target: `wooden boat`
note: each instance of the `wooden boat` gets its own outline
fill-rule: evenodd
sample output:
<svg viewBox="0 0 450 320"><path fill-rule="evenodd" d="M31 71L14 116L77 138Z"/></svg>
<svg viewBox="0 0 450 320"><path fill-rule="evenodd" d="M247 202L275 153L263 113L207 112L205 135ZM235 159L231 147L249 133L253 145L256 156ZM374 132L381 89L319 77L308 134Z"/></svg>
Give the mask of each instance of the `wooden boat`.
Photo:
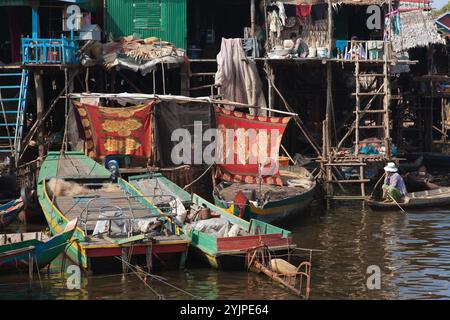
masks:
<svg viewBox="0 0 450 320"><path fill-rule="evenodd" d="M430 168L433 167L449 167L450 165L450 154L441 153L435 152L411 152L413 153L408 153L400 156L407 158L406 159L409 161L413 161L418 158L422 157L423 159L423 164Z"/></svg>
<svg viewBox="0 0 450 320"><path fill-rule="evenodd" d="M416 192L408 193L404 198L404 202L399 202L399 205L404 209L437 207L446 206L450 204L450 187L442 187L438 189ZM366 203L374 210L400 210L398 206L393 202L386 203L381 201L371 200L366 200Z"/></svg>
<svg viewBox="0 0 450 320"><path fill-rule="evenodd" d="M37 191L23 188L21 191L21 196L25 201L25 205L23 210L19 214L18 219L21 223L25 224L32 223L45 222L44 218L37 200L36 192Z"/></svg>
<svg viewBox="0 0 450 320"><path fill-rule="evenodd" d="M129 181L139 193L145 196L151 206L156 205L164 212L170 212L177 211L176 218L179 223L183 223L183 233L191 241L191 245L212 267L224 270L245 268L247 254L253 249L262 245L272 252L284 253L296 247L292 242L292 238L290 232L261 221L252 219L248 222L210 203L196 194L191 195L159 173L129 177ZM184 217L183 211L187 214L186 220L182 221ZM201 216L206 213L206 218Z"/></svg>
<svg viewBox="0 0 450 320"><path fill-rule="evenodd" d="M441 187L440 186L436 184L431 182L433 177L430 174L426 173L420 174L419 172L415 171L416 172L407 173L405 176L405 182L407 189L411 192L416 192L420 191L429 190L439 189Z"/></svg>
<svg viewBox="0 0 450 320"><path fill-rule="evenodd" d="M313 177L309 171L302 167L287 167L291 170L280 170L280 174L283 181L283 186L261 185L261 190L259 184L249 184L222 182L214 188L213 194L216 205L223 208L228 209L234 204L234 214L246 220L255 219L270 223L275 223L286 218L298 216L302 215L313 200L316 183Z"/></svg>
<svg viewBox="0 0 450 320"><path fill-rule="evenodd" d="M124 272L128 270L129 263L142 263L148 270L162 266L166 269L175 266L183 266L186 258L189 241L180 236L181 229L155 209L145 206L143 199L129 194L132 186L120 178L113 184L110 179L110 172L105 168L80 152L67 152L63 154L56 152L49 152L40 170L37 189L38 199L52 234L58 234L66 225L70 219L79 218L79 222L73 236L73 241L67 251L68 257L90 273L112 271L121 266Z"/></svg>
<svg viewBox="0 0 450 320"><path fill-rule="evenodd" d="M13 221L17 219L20 213L24 207L24 201L23 201L22 197L19 198L15 200L12 200L5 204L0 206L0 228L7 226L9 224Z"/></svg>
<svg viewBox="0 0 450 320"><path fill-rule="evenodd" d="M27 269L31 266L33 269L35 267L42 268L48 265L58 256L65 251L76 228L77 219L74 219L66 224L65 229L60 233L52 237L48 236L42 232L26 233L4 234L0 235L0 273L13 271L19 269Z"/></svg>

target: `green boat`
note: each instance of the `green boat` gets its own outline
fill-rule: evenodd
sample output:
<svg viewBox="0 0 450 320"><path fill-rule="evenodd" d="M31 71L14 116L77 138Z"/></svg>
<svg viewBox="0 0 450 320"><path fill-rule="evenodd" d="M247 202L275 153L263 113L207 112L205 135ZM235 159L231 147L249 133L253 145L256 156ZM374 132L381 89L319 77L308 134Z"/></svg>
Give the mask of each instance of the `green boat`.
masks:
<svg viewBox="0 0 450 320"><path fill-rule="evenodd" d="M24 233L4 234L0 235L0 273L10 272L19 269L28 269L30 266L35 267L42 268L48 265L58 256L65 251L74 232L77 224L77 218L67 224L63 232L52 237L48 236L42 232Z"/></svg>
<svg viewBox="0 0 450 320"><path fill-rule="evenodd" d="M292 242L291 232L255 219L247 221L233 215L231 211L227 211L212 204L195 194L190 194L158 172L149 174L129 177L129 182L138 191L137 195L145 196L149 203L160 208L165 213L176 213L174 218L178 223L183 225L183 232L186 238L190 240L192 246L212 267L223 270L242 269L246 268L246 259L251 251L258 247L265 246L272 252L279 254L286 253L296 247Z"/></svg>
<svg viewBox="0 0 450 320"><path fill-rule="evenodd" d="M167 268L184 266L189 242L181 236L181 228L172 223L170 219L156 208L148 206L144 198L133 196L129 191L135 189L120 177L116 181L111 179L111 173L104 167L80 152L49 152L40 169L37 190L39 201L52 234L58 234L65 228L69 220L76 218L80 219L67 252L69 258L90 273L112 272L121 267L125 273L128 269L129 264L141 264L149 270L160 267Z"/></svg>

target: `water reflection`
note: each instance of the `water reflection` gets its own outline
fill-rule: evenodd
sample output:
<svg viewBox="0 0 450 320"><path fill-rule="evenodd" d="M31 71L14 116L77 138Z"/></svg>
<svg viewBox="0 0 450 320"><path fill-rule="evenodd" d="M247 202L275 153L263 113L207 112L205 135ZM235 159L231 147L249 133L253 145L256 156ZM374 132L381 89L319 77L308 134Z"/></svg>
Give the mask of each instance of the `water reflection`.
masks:
<svg viewBox="0 0 450 320"><path fill-rule="evenodd" d="M339 203L327 211L310 210L309 215L289 227L293 232L294 240L300 247L324 250L313 254L312 299L449 299L450 261L450 210L411 211L406 214L399 212L374 212L359 203ZM31 285L26 274L0 276L0 298L7 299L159 299L157 295L149 289L134 275L107 275L82 278L81 290L68 290L66 284L66 276L60 272L64 264L63 258L53 262L48 274L42 271L41 276L42 290L36 274ZM158 273L169 282L197 297L193 297L155 280L150 281L151 288L166 299L195 299L199 296L203 299L298 299L262 275L243 272L218 272L206 268L192 269L185 272L174 271ZM378 265L381 271L381 290L369 290L365 284L369 275L366 272L369 265Z"/></svg>

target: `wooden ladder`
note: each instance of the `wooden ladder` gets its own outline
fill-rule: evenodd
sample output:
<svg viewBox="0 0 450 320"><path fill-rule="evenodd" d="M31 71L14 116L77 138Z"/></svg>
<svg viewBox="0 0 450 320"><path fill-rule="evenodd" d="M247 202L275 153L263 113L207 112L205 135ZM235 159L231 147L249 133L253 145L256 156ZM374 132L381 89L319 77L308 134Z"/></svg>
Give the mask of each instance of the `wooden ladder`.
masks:
<svg viewBox="0 0 450 320"><path fill-rule="evenodd" d="M185 95L190 96L204 96L204 93L208 90L211 96L215 96L217 93L217 89L214 85L215 81L215 77L217 69L217 59L199 59L197 60L190 60L191 68L193 71L190 76L186 76Z"/></svg>
<svg viewBox="0 0 450 320"><path fill-rule="evenodd" d="M365 157L360 152L361 132L371 130L378 130L381 134L380 142L385 146L386 153L379 158L385 160L391 157L390 142L390 118L389 107L391 99L389 77L389 71L387 59L383 60L383 72L371 69L365 72L361 72L361 68L360 61L355 60L355 90L352 94L355 98L355 118L352 125L344 137L339 143L336 149L338 150L346 139L354 132L355 136L354 143L354 153L343 156L338 156L332 153L328 157L328 162L324 164L327 169L327 180L332 184L337 184L344 190L343 186L350 184L359 184L360 188L360 194L341 196L332 194L331 199L340 200L345 200L366 199L366 184L371 181L365 175L365 169L368 164ZM345 167L350 168L350 173L348 178L342 177L342 169ZM372 82L368 86L367 90L362 90L362 82L367 79ZM364 104L362 103L365 98L367 100ZM378 105L377 109L373 105ZM376 103L377 97L379 103Z"/></svg>

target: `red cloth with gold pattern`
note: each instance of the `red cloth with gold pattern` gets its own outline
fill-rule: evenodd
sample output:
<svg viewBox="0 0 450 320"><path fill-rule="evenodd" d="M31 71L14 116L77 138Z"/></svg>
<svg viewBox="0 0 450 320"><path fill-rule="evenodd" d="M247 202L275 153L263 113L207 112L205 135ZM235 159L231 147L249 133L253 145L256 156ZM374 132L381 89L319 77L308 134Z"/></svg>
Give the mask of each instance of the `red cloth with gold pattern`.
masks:
<svg viewBox="0 0 450 320"><path fill-rule="evenodd" d="M281 141L282 136L291 117L269 117L252 115L236 111L232 111L222 108L216 107L216 121L219 134L216 159L218 164L217 176L227 181L247 183L258 183L258 179L260 172L259 163L263 163L263 170L261 171L262 183L282 185L282 181L279 175L278 166L278 158ZM227 134L228 129L234 130ZM234 132L234 136L230 135Z"/></svg>
<svg viewBox="0 0 450 320"><path fill-rule="evenodd" d="M127 155L147 157L152 157L153 144L152 113L155 102L153 101L147 104L128 107L112 108L92 105L74 102L74 106L78 112L84 132L85 144L88 155L93 158L110 155Z"/></svg>

